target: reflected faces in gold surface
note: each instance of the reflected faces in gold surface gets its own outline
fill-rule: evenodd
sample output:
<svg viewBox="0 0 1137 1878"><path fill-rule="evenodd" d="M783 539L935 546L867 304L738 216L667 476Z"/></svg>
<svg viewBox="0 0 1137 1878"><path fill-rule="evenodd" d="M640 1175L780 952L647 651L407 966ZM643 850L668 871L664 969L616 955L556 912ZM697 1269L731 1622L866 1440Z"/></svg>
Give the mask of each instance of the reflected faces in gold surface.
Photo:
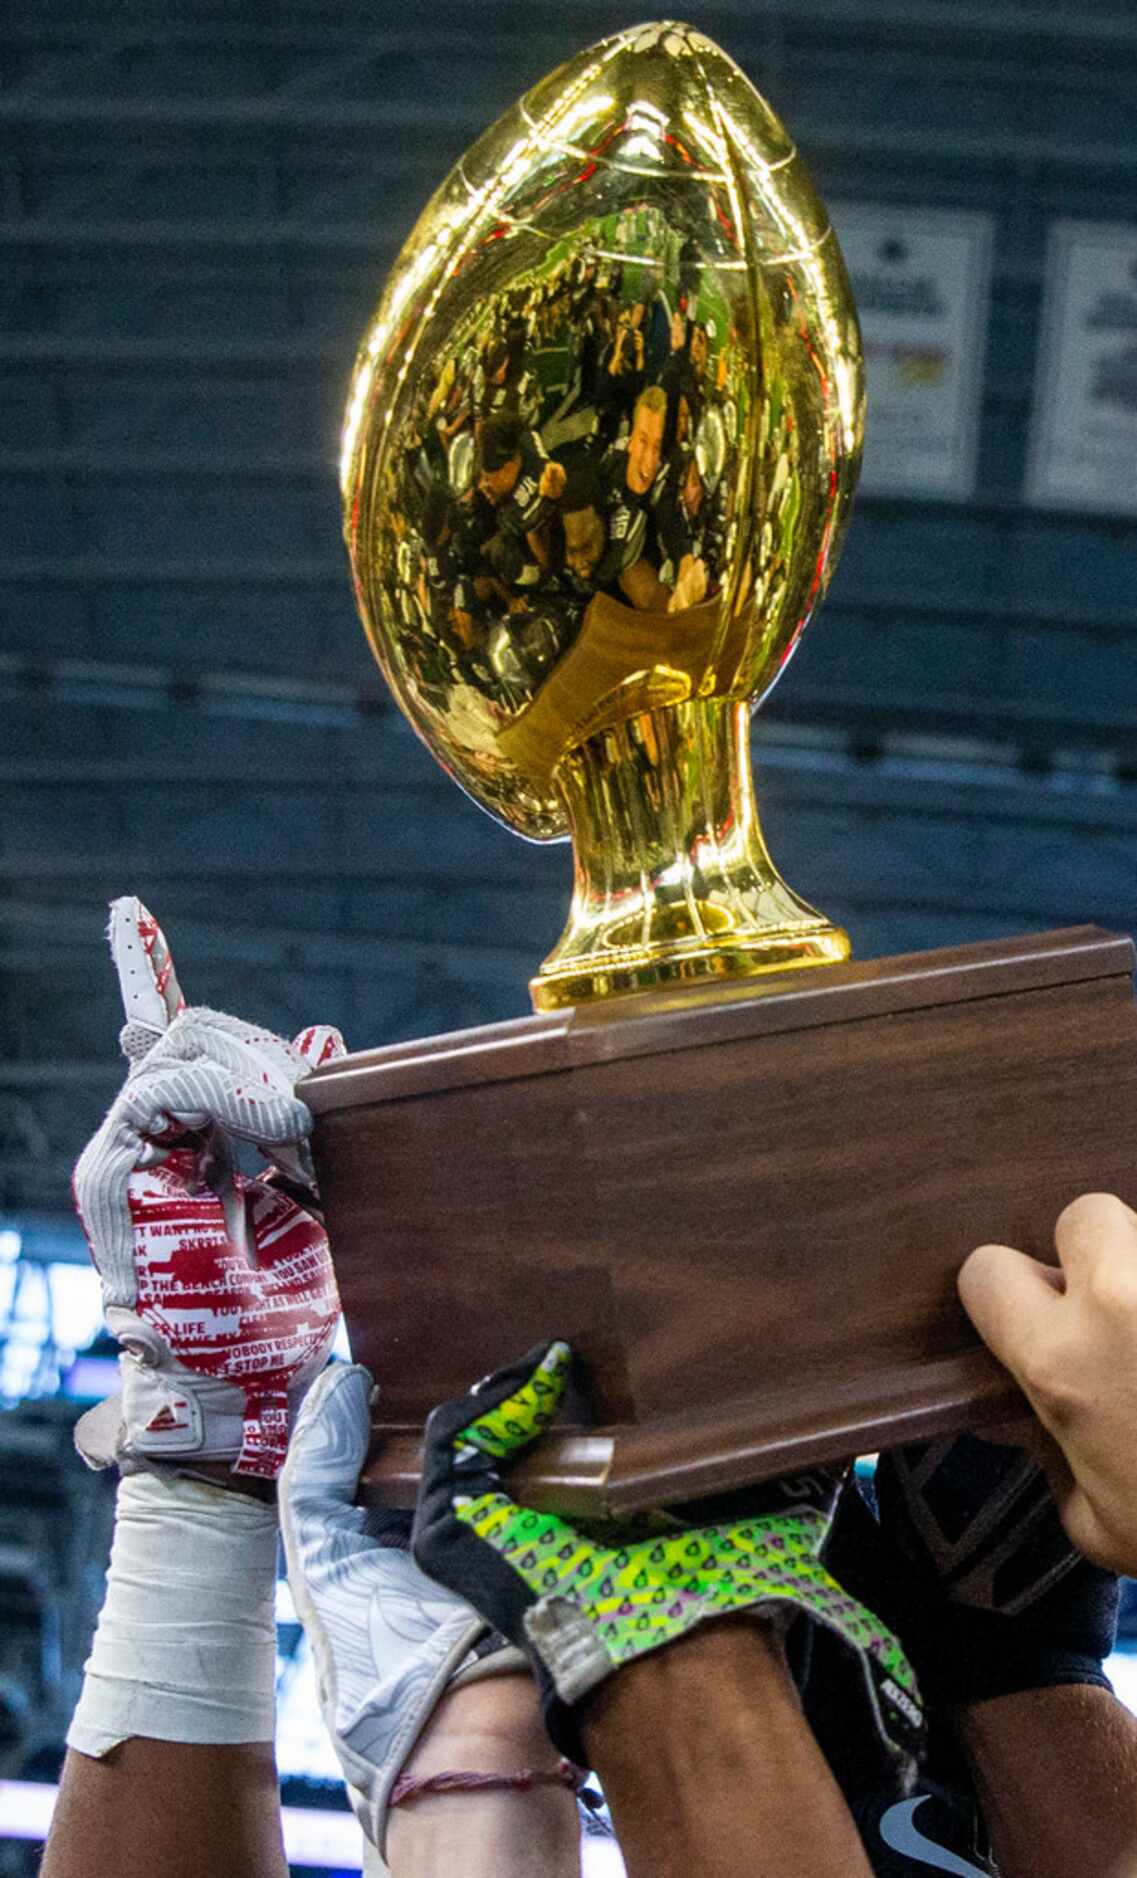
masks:
<svg viewBox="0 0 1137 1878"><path fill-rule="evenodd" d="M574 838L576 887L568 927L531 988L538 1009L685 978L729 978L846 956L847 940L781 882L762 844L748 770L748 714L781 672L830 577L846 524L863 442L863 380L857 318L834 235L784 128L725 53L687 26L642 26L603 41L540 82L472 148L429 203L398 259L355 366L342 447L343 514L357 597L372 648L400 705L444 767L488 811L529 839Z"/></svg>

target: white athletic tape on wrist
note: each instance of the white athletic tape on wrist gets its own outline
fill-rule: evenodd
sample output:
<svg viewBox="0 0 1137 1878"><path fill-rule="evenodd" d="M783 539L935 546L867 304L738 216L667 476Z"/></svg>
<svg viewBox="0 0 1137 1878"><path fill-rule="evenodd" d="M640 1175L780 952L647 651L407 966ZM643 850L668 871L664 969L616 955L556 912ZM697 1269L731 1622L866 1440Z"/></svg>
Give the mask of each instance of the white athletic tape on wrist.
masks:
<svg viewBox="0 0 1137 1878"><path fill-rule="evenodd" d="M105 1599L67 1742L69 1746L96 1759L133 1736L201 1744L235 1744L272 1740L274 1728L276 1511L258 1500L192 1480L144 1473L123 1478L118 1489L116 1524Z"/></svg>

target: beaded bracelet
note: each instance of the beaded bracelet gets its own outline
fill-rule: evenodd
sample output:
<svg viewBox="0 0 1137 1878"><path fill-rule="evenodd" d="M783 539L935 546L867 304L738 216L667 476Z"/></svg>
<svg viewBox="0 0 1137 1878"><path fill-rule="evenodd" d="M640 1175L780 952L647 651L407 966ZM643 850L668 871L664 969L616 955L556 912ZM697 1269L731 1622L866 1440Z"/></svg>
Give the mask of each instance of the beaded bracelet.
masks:
<svg viewBox="0 0 1137 1878"><path fill-rule="evenodd" d="M512 1791L527 1792L539 1786L551 1785L567 1787L580 1796L588 1778L586 1772L563 1758L555 1769L526 1769L514 1774L465 1771L442 1771L428 1776L400 1775L393 1787L388 1804L392 1807L410 1802L431 1793L478 1791Z"/></svg>

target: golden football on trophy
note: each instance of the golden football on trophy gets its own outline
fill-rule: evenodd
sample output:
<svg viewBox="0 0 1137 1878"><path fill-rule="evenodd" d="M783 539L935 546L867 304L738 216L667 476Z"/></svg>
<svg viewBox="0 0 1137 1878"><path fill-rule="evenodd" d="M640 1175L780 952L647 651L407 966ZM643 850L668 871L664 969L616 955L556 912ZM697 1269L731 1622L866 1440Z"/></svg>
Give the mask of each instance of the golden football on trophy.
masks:
<svg viewBox="0 0 1137 1878"><path fill-rule="evenodd" d="M397 260L355 366L343 440L343 510L356 594L370 642L398 703L441 764L483 808L526 838L574 840L576 884L567 928L530 987L538 1010L683 980L730 980L848 956L847 937L790 891L770 862L759 828L749 766L749 713L775 683L826 588L847 524L863 437L863 374L858 322L836 239L786 130L734 63L690 26L659 23L609 37L544 79L474 145L432 198Z"/></svg>

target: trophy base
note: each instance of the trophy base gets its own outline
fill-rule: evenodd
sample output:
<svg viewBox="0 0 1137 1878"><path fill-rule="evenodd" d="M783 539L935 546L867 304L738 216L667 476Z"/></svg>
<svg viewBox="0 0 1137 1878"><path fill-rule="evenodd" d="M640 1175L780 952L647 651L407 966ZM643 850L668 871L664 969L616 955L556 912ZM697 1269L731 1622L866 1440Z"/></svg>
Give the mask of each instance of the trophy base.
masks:
<svg viewBox="0 0 1137 1878"><path fill-rule="evenodd" d="M604 999L685 984L736 982L810 966L839 963L851 956L848 935L840 928L824 923L808 929L764 932L727 943L703 940L664 949L653 947L630 950L608 961L601 959L577 960L537 975L529 985L533 1009L538 1012L556 1011Z"/></svg>
<svg viewBox="0 0 1137 1878"><path fill-rule="evenodd" d="M865 1376L831 1381L825 1389L778 1380L775 1387L638 1426L572 1427L562 1421L543 1437L539 1448L509 1465L510 1492L519 1502L564 1515L619 1520L665 1504L738 1489L738 1485L848 1459L849 1455L969 1430L1030 1423L1024 1401L1012 1379L985 1350L969 1349L911 1366L882 1369L868 1385ZM422 1461L422 1427L382 1428L359 1484L363 1504L410 1509L415 1504Z"/></svg>
<svg viewBox="0 0 1137 1878"><path fill-rule="evenodd" d="M376 1504L414 1506L423 1424L431 1409L541 1340L564 1336L579 1361L560 1422L511 1475L512 1489L530 1504L612 1519L885 1447L1012 1419L1027 1411L1010 1378L982 1346L957 1296L957 1271L971 1246L995 1240L1053 1264L1053 1220L1079 1190L1137 1196L1131 1145L1137 1131L1137 1024L1132 940L1086 928L721 986L679 988L382 1048L329 1064L305 1079L304 1098L316 1117L313 1150L352 1350L382 1381L363 1496Z"/></svg>

